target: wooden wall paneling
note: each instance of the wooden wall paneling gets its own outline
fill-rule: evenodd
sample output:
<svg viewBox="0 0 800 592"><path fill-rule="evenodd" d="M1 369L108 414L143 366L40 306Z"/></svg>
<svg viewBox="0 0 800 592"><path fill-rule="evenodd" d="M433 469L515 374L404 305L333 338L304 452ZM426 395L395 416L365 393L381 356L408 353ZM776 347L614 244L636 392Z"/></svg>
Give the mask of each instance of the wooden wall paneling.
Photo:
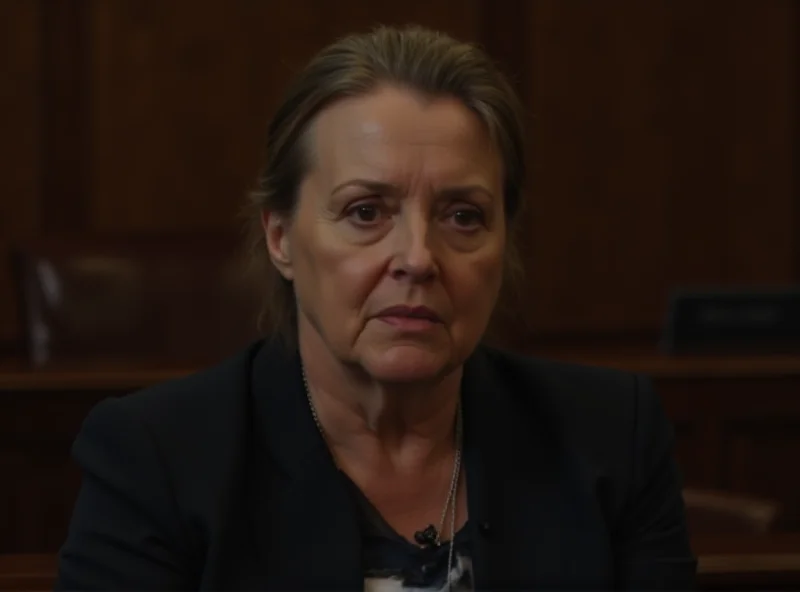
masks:
<svg viewBox="0 0 800 592"><path fill-rule="evenodd" d="M793 224L792 152L796 103L793 98L795 81L794 1L782 0L756 5L746 0L734 0L730 2L681 0L673 3L670 87L673 100L671 206L669 213L671 280L676 283L725 284L784 284L792 281L793 268L792 240Z"/></svg>
<svg viewBox="0 0 800 592"><path fill-rule="evenodd" d="M92 113L91 228L101 232L210 231L237 228L236 215L255 176L268 117L293 72L323 45L344 34L365 29L379 23L398 24L413 22L445 29L461 37L474 38L479 31L477 1L452 0L392 2L301 0L289 3L231 0L222 11L216 1L96 0L91 3Z"/></svg>
<svg viewBox="0 0 800 592"><path fill-rule="evenodd" d="M528 50L528 37L530 33L530 13L533 3L529 0L508 0L496 3L484 0L481 4L480 20L481 30L479 37L480 44L506 75L520 97L524 111L526 135L529 139L534 130L533 114L530 108L531 55ZM523 277L508 281L501 295L487 338L487 342L504 347L522 349L529 339L530 329L525 312L529 298L529 283ZM530 188L525 186L522 207L513 230L513 241L523 262L530 250L528 231L531 225ZM528 175L531 180L530 164L533 156L528 145Z"/></svg>
<svg viewBox="0 0 800 592"><path fill-rule="evenodd" d="M794 28L793 32L795 45L794 58L792 64L792 70L795 74L794 80L792 100L795 106L794 117L794 139L792 160L794 207L794 225L793 229L795 262L794 269L794 283L800 283L800 114L796 108L800 103L800 7L796 2L792 4L794 11Z"/></svg>
<svg viewBox="0 0 800 592"><path fill-rule="evenodd" d="M760 5L741 0L611 1L607 2L536 0L531 18L532 94L537 125L534 130L534 192L530 262L533 322L538 334L655 333L661 328L669 288L680 283L739 284L784 283L792 280L793 189L791 160L795 112L795 5L787 0Z"/></svg>
<svg viewBox="0 0 800 592"><path fill-rule="evenodd" d="M707 1L695 2L675 2L672 16L673 38L671 51L673 56L669 77L674 89L671 93L673 114L672 143L670 158L673 174L670 180L673 207L669 213L671 252L669 274L686 283L722 283L728 279L726 248L730 242L727 232L727 223L736 215L734 202L729 199L733 179L726 174L733 148L735 134L733 67L729 37L736 20L732 11ZM745 25L741 34L749 29Z"/></svg>
<svg viewBox="0 0 800 592"><path fill-rule="evenodd" d="M89 190L88 183L89 169L92 165L92 147L90 141L90 113L92 106L89 97L90 79L88 45L89 4L82 0L61 0L57 2L42 2L42 100L41 118L42 134L42 157L41 231L45 234L79 234L88 230L89 216Z"/></svg>
<svg viewBox="0 0 800 592"><path fill-rule="evenodd" d="M479 5L480 32L477 39L481 45L508 77L518 93L525 107L529 107L530 93L530 57L528 39L530 32L530 13L532 6L531 0L506 0L501 3L495 3L490 0L483 0Z"/></svg>
<svg viewBox="0 0 800 592"><path fill-rule="evenodd" d="M798 197L796 182L798 95L798 43L797 14L800 10L796 1L782 0L766 3L755 11L752 2L738 0L729 6L736 16L731 36L731 60L733 64L733 110L735 135L730 165L732 173L731 200L735 205L728 222L729 252L727 263L732 282L783 284L793 281L793 241L800 228L795 227L792 220ZM718 204L721 208L729 201L720 199ZM749 23L749 30L741 28L743 22Z"/></svg>
<svg viewBox="0 0 800 592"><path fill-rule="evenodd" d="M533 57L531 90L534 115L532 202L529 263L533 325L538 334L633 331L649 326L660 313L666 283L663 271L667 262L665 221L669 208L669 109L666 74L670 58L669 33L670 1L639 2L635 0L612 0L608 2L536 0L533 5L529 51Z"/></svg>
<svg viewBox="0 0 800 592"><path fill-rule="evenodd" d="M10 266L9 249L13 243L35 233L38 227L41 165L40 157L41 141L40 113L41 105L41 4L30 0L7 0L0 3L0 130L0 159L3 168L0 177L0 357L7 350L15 348L19 337L17 318L17 300Z"/></svg>
<svg viewBox="0 0 800 592"><path fill-rule="evenodd" d="M790 0L757 4L741 0L610 0L601 6L590 0L511 0L495 6L485 0L387 2L302 0L288 4L234 0L221 11L214 1L65 0L56 3L10 0L0 6L8 66L2 70L13 82L2 96L5 128L20 131L3 136L13 172L2 179L2 244L40 229L46 232L176 232L232 229L245 191L254 177L267 116L292 72L320 46L339 35L378 23L421 22L483 43L516 77L532 112L532 202L522 236L530 274L523 293L531 299L514 326L534 325L541 334L654 331L660 326L668 287L677 283L782 283L798 277L800 246L796 186L798 6ZM17 339L16 316L5 260L0 275L0 341Z"/></svg>

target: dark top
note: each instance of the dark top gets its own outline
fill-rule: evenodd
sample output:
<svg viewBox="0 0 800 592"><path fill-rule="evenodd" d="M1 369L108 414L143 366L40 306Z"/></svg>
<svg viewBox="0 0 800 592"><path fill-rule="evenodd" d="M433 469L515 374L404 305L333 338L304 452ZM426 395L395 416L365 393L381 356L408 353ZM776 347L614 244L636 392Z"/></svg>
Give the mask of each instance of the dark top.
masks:
<svg viewBox="0 0 800 592"><path fill-rule="evenodd" d="M356 590L365 587L358 505L336 469L308 410L297 353L273 342L259 342L215 368L98 405L87 417L72 453L85 474L67 539L60 553L57 589L189 589ZM624 372L543 361L480 347L465 364L462 392L464 420L464 465L467 485L472 573L476 589L689 589L697 566L689 547L678 475L672 455L673 433L647 380Z"/></svg>
<svg viewBox="0 0 800 592"><path fill-rule="evenodd" d="M399 590L403 588L424 591L446 591L448 578L451 584L451 592L468 592L474 589L472 574L468 524L455 534L452 562L450 566L449 541L445 536L441 545L420 547L406 540L391 527L361 491L347 476L342 474L358 506L362 553L362 566L366 592L378 592ZM445 535L449 533L445 525Z"/></svg>

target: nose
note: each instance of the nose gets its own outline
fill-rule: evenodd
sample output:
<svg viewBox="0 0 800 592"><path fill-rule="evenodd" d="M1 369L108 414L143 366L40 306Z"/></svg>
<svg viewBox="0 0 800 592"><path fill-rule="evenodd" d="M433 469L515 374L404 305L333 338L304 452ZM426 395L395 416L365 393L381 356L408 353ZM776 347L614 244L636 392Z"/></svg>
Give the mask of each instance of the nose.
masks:
<svg viewBox="0 0 800 592"><path fill-rule="evenodd" d="M409 280L415 283L425 282L437 276L438 272L437 260L431 247L432 239L428 220L422 215L404 215L395 227L394 254L390 268L391 276L397 280Z"/></svg>

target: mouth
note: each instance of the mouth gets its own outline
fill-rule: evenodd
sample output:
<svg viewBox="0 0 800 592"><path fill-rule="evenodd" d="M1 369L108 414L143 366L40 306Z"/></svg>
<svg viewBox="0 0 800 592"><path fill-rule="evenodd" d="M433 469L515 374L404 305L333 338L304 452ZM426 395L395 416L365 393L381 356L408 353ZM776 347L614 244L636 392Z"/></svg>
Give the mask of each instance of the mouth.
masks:
<svg viewBox="0 0 800 592"><path fill-rule="evenodd" d="M443 322L441 318L435 311L427 307L421 306L414 307L404 306L395 306L383 310L377 316L378 319L399 329L413 331L429 329Z"/></svg>

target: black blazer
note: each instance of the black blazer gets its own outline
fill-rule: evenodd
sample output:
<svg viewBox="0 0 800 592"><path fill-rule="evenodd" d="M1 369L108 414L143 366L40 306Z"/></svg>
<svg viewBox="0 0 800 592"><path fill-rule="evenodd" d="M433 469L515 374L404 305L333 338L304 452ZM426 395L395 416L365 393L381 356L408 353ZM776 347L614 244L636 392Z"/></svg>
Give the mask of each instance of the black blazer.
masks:
<svg viewBox="0 0 800 592"><path fill-rule="evenodd" d="M72 450L85 475L66 542L60 552L57 589L275 589L363 589L357 509L312 420L304 393L298 354L272 342L259 342L218 367L128 396L104 401L89 414ZM672 433L657 398L644 378L622 372L535 360L480 347L466 363L463 383L464 449L475 584L478 589L690 589L696 566L689 546L678 474L672 456Z"/></svg>

